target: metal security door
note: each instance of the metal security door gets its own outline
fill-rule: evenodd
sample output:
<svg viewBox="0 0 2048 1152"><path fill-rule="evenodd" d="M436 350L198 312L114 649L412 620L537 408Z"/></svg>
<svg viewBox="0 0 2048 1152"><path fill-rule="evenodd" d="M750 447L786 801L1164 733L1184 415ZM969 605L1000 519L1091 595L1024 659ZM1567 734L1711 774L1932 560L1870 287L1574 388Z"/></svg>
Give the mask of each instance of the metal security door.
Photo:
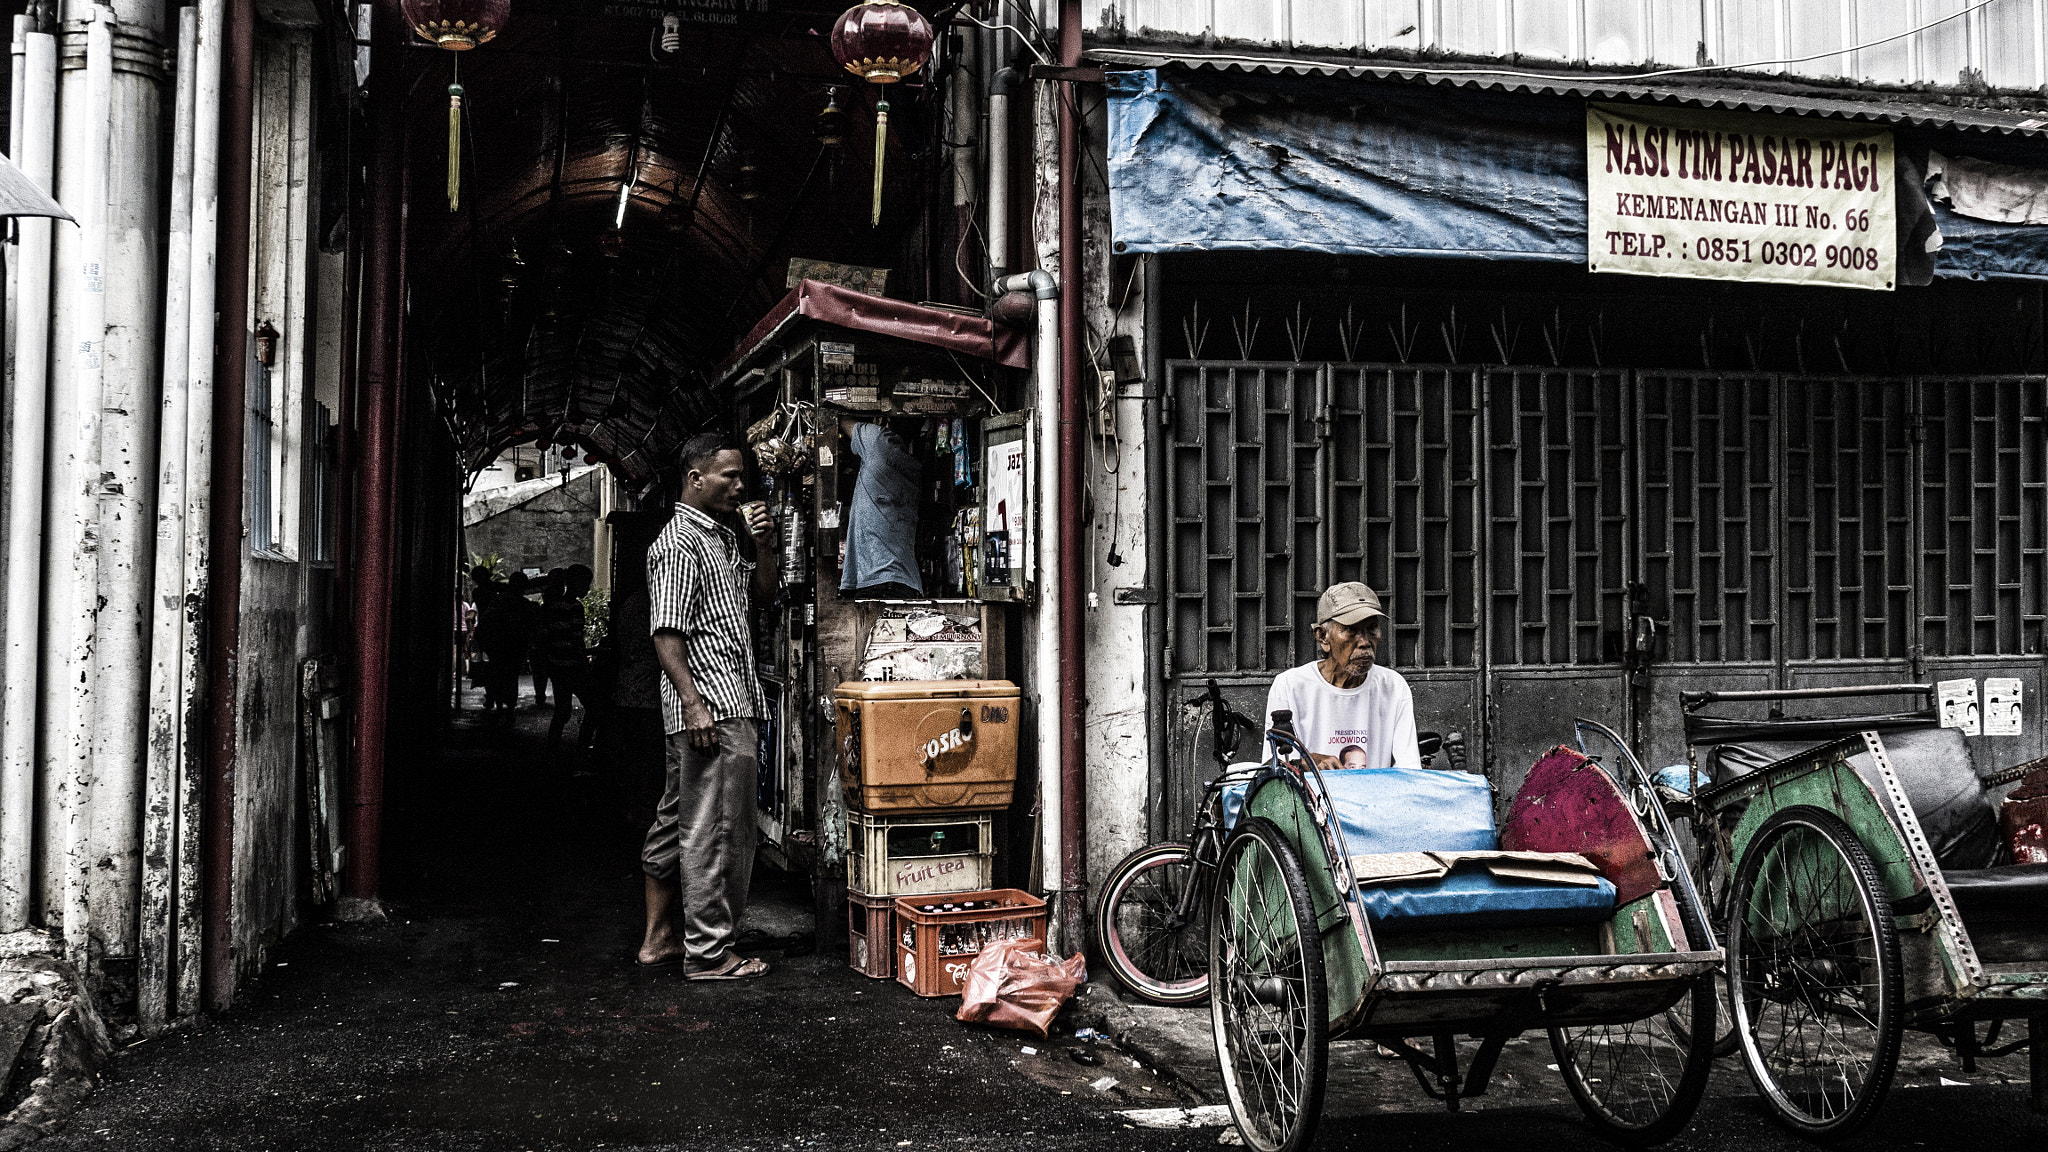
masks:
<svg viewBox="0 0 2048 1152"><path fill-rule="evenodd" d="M1644 372L1636 375L1638 508L1636 531L1642 597L1635 610L1652 621L1656 632L1640 633L1655 661L1644 667L1636 692L1638 749L1650 764L1671 764L1685 760L1678 693L1698 689L1762 689L1778 685L1781 659L1778 629L1779 379L1771 375Z"/></svg>
<svg viewBox="0 0 2048 1152"><path fill-rule="evenodd" d="M1633 543L1630 522L1634 487L1629 447L1633 402L1626 372L1615 370L1501 368L1485 371L1485 393L1484 670L1488 775L1510 796L1540 754L1570 738L1570 718L1589 715L1625 732L1632 719L1625 658Z"/></svg>
<svg viewBox="0 0 2048 1152"><path fill-rule="evenodd" d="M2018 738L1985 736L1972 741L1974 758L1981 770L2008 765L2048 752L2039 704L2045 686L2041 658L2048 607L2044 600L2044 565L2048 565L2048 425L2043 422L2048 379L2007 377L1924 378L1918 382L1917 412L1918 644L1924 679L2012 677L2022 680L2024 729Z"/></svg>
<svg viewBox="0 0 2048 1152"><path fill-rule="evenodd" d="M1779 548L1782 686L1798 688L1906 680L1913 672L1914 569L1912 381L1898 378L1784 377L1779 390L1781 491ZM1807 711L1820 713L1828 702L1816 701Z"/></svg>
<svg viewBox="0 0 2048 1152"><path fill-rule="evenodd" d="M1484 696L1482 526L1484 518L1482 370L1470 368L1338 364L1327 367L1327 570L1330 581L1362 580L1381 594L1394 623L1383 643L1382 659L1405 676L1413 692L1419 728L1465 734L1474 763L1483 763L1485 736L1481 706Z"/></svg>
<svg viewBox="0 0 2048 1152"><path fill-rule="evenodd" d="M1175 833L1187 827L1201 782L1214 775L1205 712L1181 706L1214 678L1238 711L1262 718L1268 685L1274 673L1308 658L1297 653L1311 651L1314 608L1325 574L1321 415L1324 371L1321 365L1182 361L1168 363L1166 578L1164 663L1169 701L1167 792L1161 815ZM1256 759L1256 740L1246 740L1243 752Z"/></svg>

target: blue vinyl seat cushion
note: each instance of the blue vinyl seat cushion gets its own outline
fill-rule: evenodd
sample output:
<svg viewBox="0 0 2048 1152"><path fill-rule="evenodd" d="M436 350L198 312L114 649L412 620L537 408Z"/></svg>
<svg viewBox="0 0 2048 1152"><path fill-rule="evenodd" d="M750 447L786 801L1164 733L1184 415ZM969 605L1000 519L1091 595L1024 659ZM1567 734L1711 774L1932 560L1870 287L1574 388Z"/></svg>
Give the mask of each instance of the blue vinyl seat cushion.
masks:
<svg viewBox="0 0 2048 1152"><path fill-rule="evenodd" d="M1434 880L1360 885L1360 896L1375 930L1388 933L1458 928L1501 928L1568 925L1605 922L1613 912L1616 891L1612 883L1602 877L1596 886L1561 884L1495 876L1477 864L1461 864L1446 876Z"/></svg>
<svg viewBox="0 0 2048 1152"><path fill-rule="evenodd" d="M1352 855L1413 851L1485 851L1499 848L1493 822L1492 791L1483 777L1445 770L1391 768L1325 771L1320 775L1344 833L1345 849ZM1244 804L1245 784L1222 790L1225 829L1234 829Z"/></svg>
<svg viewBox="0 0 2048 1152"><path fill-rule="evenodd" d="M1484 777L1446 770L1390 768L1325 771L1320 774L1344 834L1344 845L1352 855L1425 851L1491 851L1499 848L1493 817L1492 792ZM1450 928L1573 924L1605 921L1615 905L1615 887L1604 878L1594 887L1495 876L1481 866L1465 863L1440 879L1360 886L1367 914L1378 930L1392 932ZM1235 785L1222 792L1226 828L1235 827L1243 809L1245 785Z"/></svg>

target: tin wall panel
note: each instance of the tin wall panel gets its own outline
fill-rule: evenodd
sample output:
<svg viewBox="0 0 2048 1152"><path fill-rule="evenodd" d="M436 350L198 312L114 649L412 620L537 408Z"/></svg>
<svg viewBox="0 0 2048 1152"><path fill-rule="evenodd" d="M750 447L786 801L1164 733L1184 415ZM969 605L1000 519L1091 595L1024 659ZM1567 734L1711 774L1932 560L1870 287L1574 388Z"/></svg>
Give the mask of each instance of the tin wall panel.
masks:
<svg viewBox="0 0 2048 1152"><path fill-rule="evenodd" d="M1507 29L1508 43L1494 50L1503 54L1514 52L1542 60L1571 61L1581 59L1583 55L1579 32L1583 26L1585 0L1511 0L1510 22Z"/></svg>
<svg viewBox="0 0 2048 1152"><path fill-rule="evenodd" d="M1715 63L1729 65L1780 58L1785 55L1780 39L1780 0L1719 0L1717 10L1721 32L1719 43L1709 48ZM1764 71L1777 72L1783 69L1772 67Z"/></svg>
<svg viewBox="0 0 2048 1152"><path fill-rule="evenodd" d="M1292 0L1290 21L1292 41L1296 47L1344 50L1362 42L1361 8L1371 5L1361 5L1354 0ZM1410 18L1405 25L1396 25L1390 31L1414 24Z"/></svg>
<svg viewBox="0 0 2048 1152"><path fill-rule="evenodd" d="M1853 8L1854 24L1850 32L1850 44L1864 44L1894 36L1916 27L1914 16L1918 0L1864 0ZM1854 67L1859 78L1870 82L1900 84L1913 82L1917 77L1913 39L1909 37L1864 49L1855 54Z"/></svg>
<svg viewBox="0 0 2048 1152"><path fill-rule="evenodd" d="M1969 83L1964 76L1965 71L1976 66L1972 46L1977 24L1972 16L1946 22L1914 37L1917 58L1915 64L1918 79L1929 83L1953 85ZM1961 12L1970 6L1971 0L1920 0L1917 23L1925 23Z"/></svg>
<svg viewBox="0 0 2048 1152"><path fill-rule="evenodd" d="M1646 0L1585 0L1584 28L1586 60L1595 65L1623 65L1650 58L1649 5Z"/></svg>
<svg viewBox="0 0 2048 1152"><path fill-rule="evenodd" d="M1220 0L1212 6L1215 35L1223 39L1285 45L1289 43L1288 31L1291 0L1269 0L1259 3L1241 3L1230 0Z"/></svg>
<svg viewBox="0 0 2048 1152"><path fill-rule="evenodd" d="M1647 63L1665 66L1692 66L1697 64L1704 34L1697 0L1650 0L1648 5L1650 26Z"/></svg>
<svg viewBox="0 0 2048 1152"><path fill-rule="evenodd" d="M1778 7L1790 9L1781 13L1787 35L1786 57L1806 57L1838 48L1845 44L1847 14L1842 0L1802 4L1789 4L1781 0ZM1851 74L1851 60L1846 53L1835 53L1788 66L1787 70L1795 74L1817 78L1841 78Z"/></svg>
<svg viewBox="0 0 2048 1152"><path fill-rule="evenodd" d="M1136 38L1185 42L1213 34L1227 44L1272 49L1433 51L1454 56L1509 59L1529 67L1592 63L1610 66L1690 66L1699 64L1702 44L1712 61L1727 68L1790 57L1817 56L1790 65L1766 64L1758 72L1884 84L1924 84L1937 89L1967 88L1966 69L2003 91L2037 89L2048 77L2043 61L2045 0L2003 0L1980 12L1917 33L1911 30L1969 6L1974 0L1449 0L1110 0L1083 8L1090 29L1115 28ZM1849 47L1910 32L1905 38L1851 53Z"/></svg>

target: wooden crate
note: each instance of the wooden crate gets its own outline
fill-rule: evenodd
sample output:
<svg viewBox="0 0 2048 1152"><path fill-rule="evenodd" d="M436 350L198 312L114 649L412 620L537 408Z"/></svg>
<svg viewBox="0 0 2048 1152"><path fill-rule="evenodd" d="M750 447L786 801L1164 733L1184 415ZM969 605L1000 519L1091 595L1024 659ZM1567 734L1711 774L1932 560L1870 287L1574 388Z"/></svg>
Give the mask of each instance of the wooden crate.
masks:
<svg viewBox="0 0 2048 1152"><path fill-rule="evenodd" d="M998 889L939 896L898 897L894 903L896 980L923 998L961 994L968 967L985 945L1007 939L1045 940L1048 916L1044 901L1018 889ZM956 906L954 911L944 911L947 902ZM971 902L978 907L960 907Z"/></svg>
<svg viewBox="0 0 2048 1152"><path fill-rule="evenodd" d="M887 897L872 897L849 892L848 901L849 933L848 965L869 977L885 979L894 975L894 950L892 946L893 912L894 899Z"/></svg>
<svg viewBox="0 0 2048 1152"><path fill-rule="evenodd" d="M993 879L993 820L990 814L927 815L905 818L879 817L860 812L848 812L847 861L848 890L872 897L945 894L989 889Z"/></svg>

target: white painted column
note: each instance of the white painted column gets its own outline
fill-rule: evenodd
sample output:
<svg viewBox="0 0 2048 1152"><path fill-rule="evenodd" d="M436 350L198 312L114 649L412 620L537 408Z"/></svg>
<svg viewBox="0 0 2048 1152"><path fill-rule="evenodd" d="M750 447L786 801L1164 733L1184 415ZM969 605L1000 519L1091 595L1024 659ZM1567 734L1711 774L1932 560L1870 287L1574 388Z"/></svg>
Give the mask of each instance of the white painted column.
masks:
<svg viewBox="0 0 2048 1152"><path fill-rule="evenodd" d="M176 695L180 727L174 795L175 821L173 1001L176 1015L196 1014L201 1006L202 889L200 872L203 742L199 711L203 694L202 630L199 626L208 590L210 491L214 362L220 113L223 70L224 0L200 0L192 148L192 184L186 387L185 485L181 651Z"/></svg>
<svg viewBox="0 0 2048 1152"><path fill-rule="evenodd" d="M48 602L42 712L46 827L51 833L44 844L46 921L62 925L67 958L83 967L87 963L91 861L90 806L95 695L94 656L99 558L98 484L103 373L106 348L105 304L109 151L113 80L113 35L106 9L80 5L81 25L67 23L64 50L83 44L83 57L63 74L57 198L79 222L75 243L58 243L58 290L64 303L57 315L57 403L53 407L49 462L52 536L46 554Z"/></svg>
<svg viewBox="0 0 2048 1152"><path fill-rule="evenodd" d="M1043 892L1057 891L1062 857L1060 752L1062 740L1058 702L1060 659L1058 541L1058 447L1059 338L1056 300L1038 300L1036 336L1033 343L1032 449L1029 461L1035 513L1033 539L1027 540L1026 568L1036 582L1033 611L1029 613L1032 675L1029 688L1036 700L1039 821L1039 875ZM1039 268L1062 280L1058 247L1058 150L1053 83L1039 81L1035 111L1033 156L1036 210L1032 224ZM1058 926L1049 925L1049 939L1064 939Z"/></svg>
<svg viewBox="0 0 2048 1152"><path fill-rule="evenodd" d="M134 956L138 915L148 677L162 362L157 333L163 313L161 123L164 10L162 0L114 0L110 110L105 311L106 334L100 427L98 612L96 620L90 887L88 901L96 953L109 957Z"/></svg>
<svg viewBox="0 0 2048 1152"><path fill-rule="evenodd" d="M189 362L191 308L193 144L197 99L198 9L184 6L179 13L162 356L162 392L152 588L146 755L144 774L138 950L138 1018L145 1032L153 1035L164 1027L171 1013L172 948L176 879L177 778L183 740L182 661L185 632L185 555Z"/></svg>
<svg viewBox="0 0 2048 1152"><path fill-rule="evenodd" d="M76 228L44 218L21 218L14 264L19 270L15 313L18 318L11 400L14 435L7 463L9 474L6 551L4 672L0 672L0 933L25 928L33 918L39 678L42 650L44 471L50 378L52 237L56 227L75 234ZM46 192L53 191L55 173L57 38L38 32L24 35L24 68L21 145L15 159L29 179Z"/></svg>

